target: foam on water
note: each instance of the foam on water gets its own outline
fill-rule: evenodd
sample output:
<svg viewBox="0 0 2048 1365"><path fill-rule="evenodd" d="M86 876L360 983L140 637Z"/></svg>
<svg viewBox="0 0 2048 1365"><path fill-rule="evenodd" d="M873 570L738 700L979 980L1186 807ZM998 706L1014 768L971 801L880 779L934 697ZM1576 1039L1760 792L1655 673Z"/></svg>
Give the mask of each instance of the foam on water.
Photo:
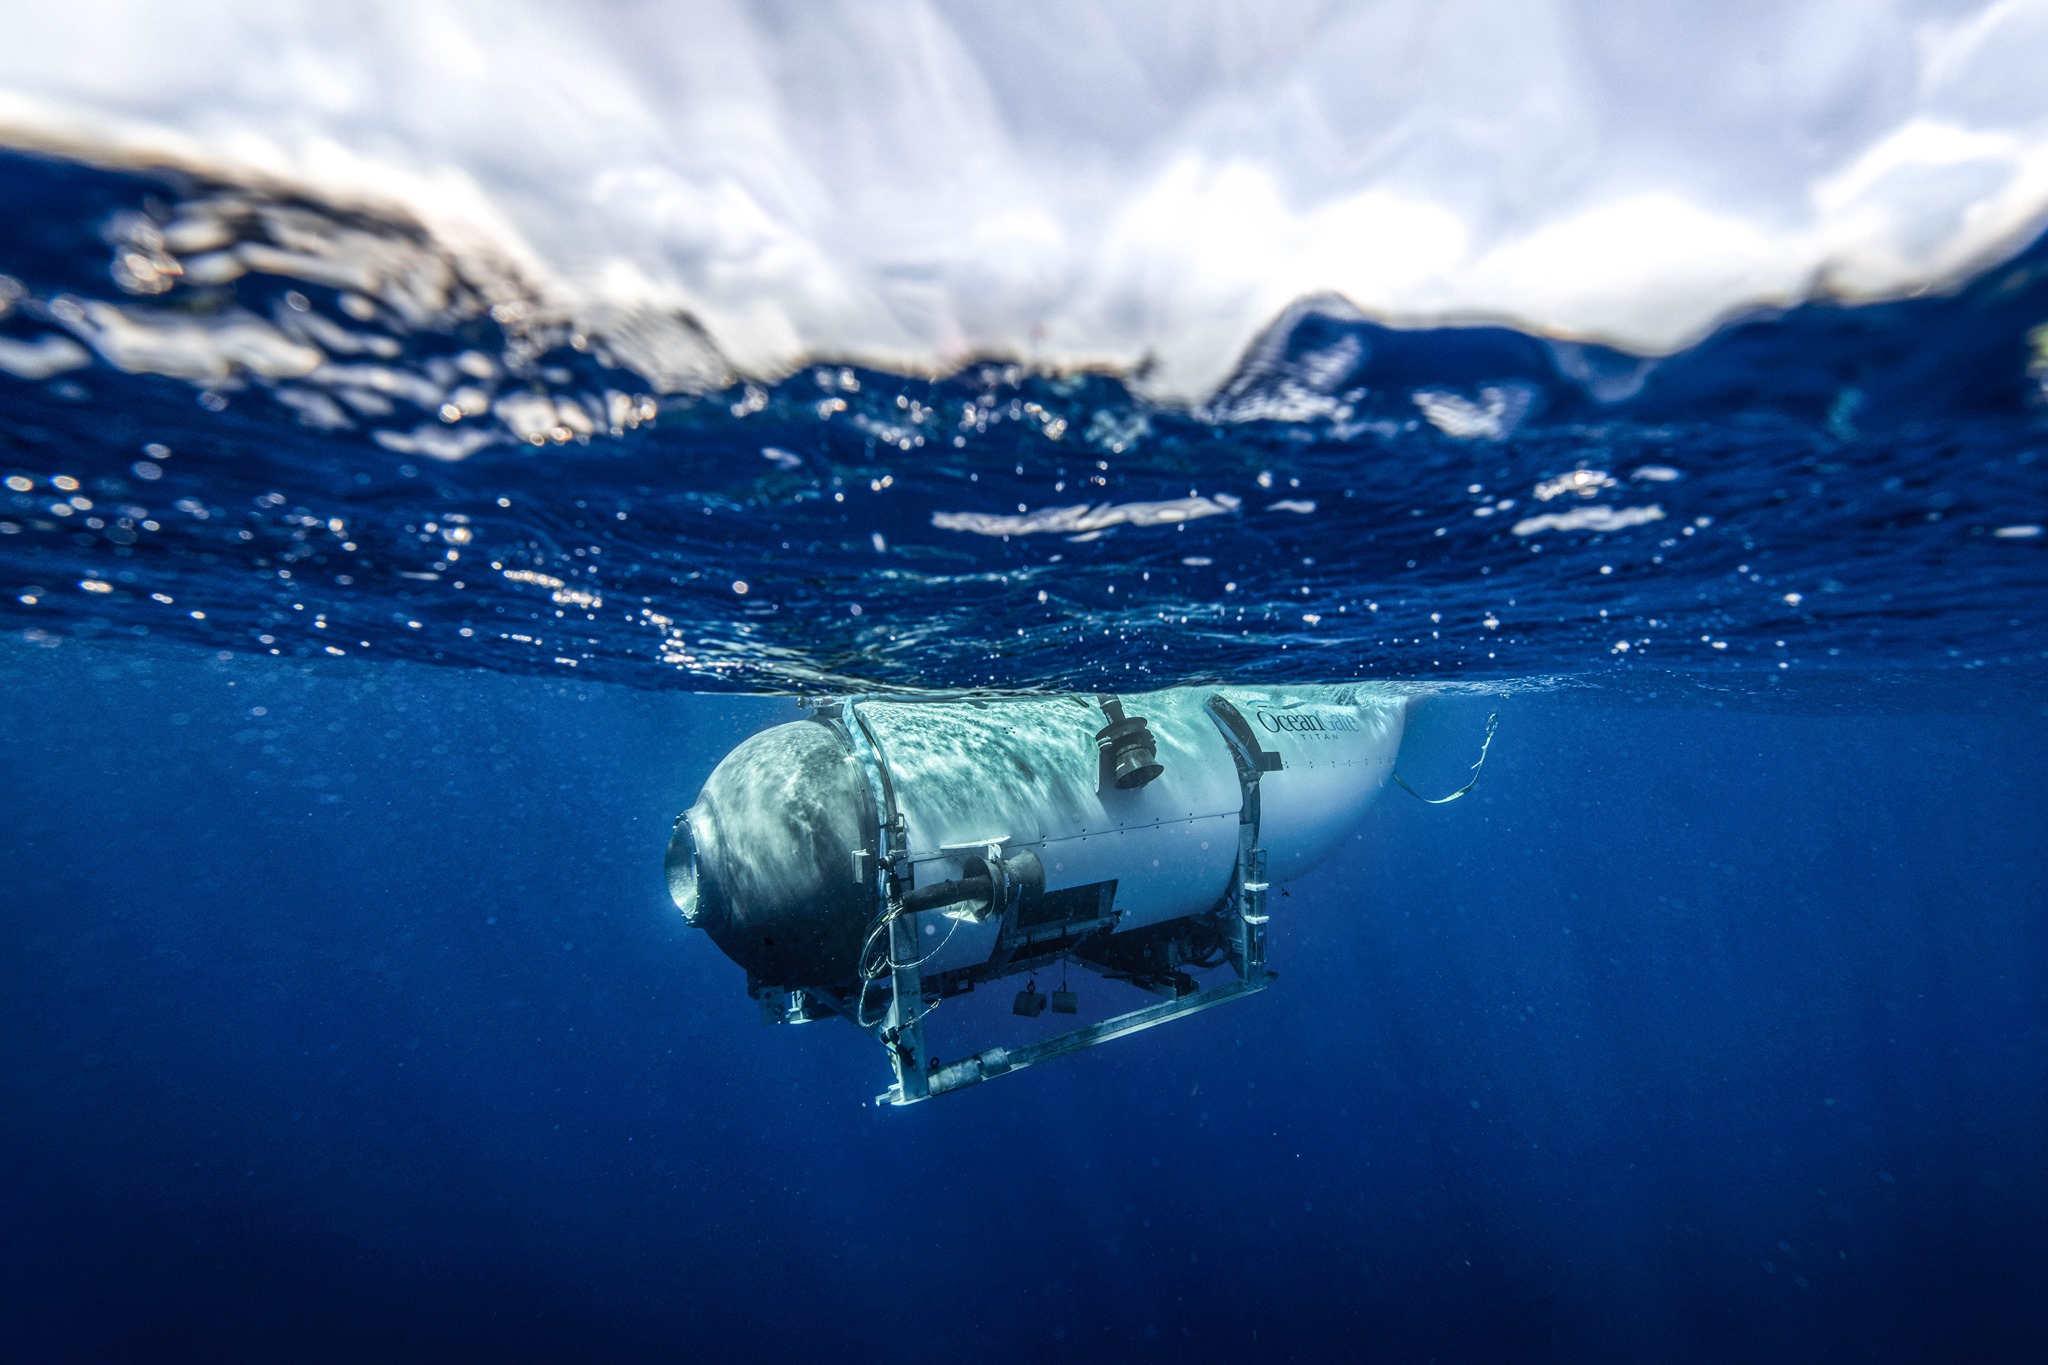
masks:
<svg viewBox="0 0 2048 1365"><path fill-rule="evenodd" d="M1034 5L698 3L594 10L533 3L177 5L87 0L11 13L0 55L0 140L120 164L163 164L418 222L426 250L639 357L654 388L705 386L724 366L773 380L816 358L941 374L978 355L1133 371L1150 398L1206 398L1262 328L1298 298L1333 291L1376 318L1415 325L1487 318L1654 354L1680 348L1741 309L1825 293L1876 298L1952 283L2030 238L2048 208L2048 4L1845 4L1830 0L1678 12L1602 3Z"/></svg>

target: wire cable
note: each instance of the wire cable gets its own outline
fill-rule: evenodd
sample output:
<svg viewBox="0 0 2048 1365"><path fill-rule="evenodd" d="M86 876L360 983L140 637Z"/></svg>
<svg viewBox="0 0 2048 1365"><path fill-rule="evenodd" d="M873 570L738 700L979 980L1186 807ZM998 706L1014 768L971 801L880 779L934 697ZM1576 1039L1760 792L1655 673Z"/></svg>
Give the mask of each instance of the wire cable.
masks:
<svg viewBox="0 0 2048 1365"><path fill-rule="evenodd" d="M1484 737L1478 759L1472 767L1473 776L1464 786L1441 798L1422 797L1396 770L1391 774L1392 780L1411 795L1428 804L1437 805L1450 803L1471 792L1476 785L1498 727L1499 719L1498 712L1488 715Z"/></svg>

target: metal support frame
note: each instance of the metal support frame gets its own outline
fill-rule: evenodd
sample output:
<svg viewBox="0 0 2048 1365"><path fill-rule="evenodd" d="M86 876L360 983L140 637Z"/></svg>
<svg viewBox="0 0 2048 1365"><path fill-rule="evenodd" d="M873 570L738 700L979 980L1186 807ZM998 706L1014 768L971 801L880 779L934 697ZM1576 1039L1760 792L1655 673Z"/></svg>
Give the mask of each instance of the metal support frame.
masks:
<svg viewBox="0 0 2048 1365"><path fill-rule="evenodd" d="M1228 892L1214 911L1236 980L1083 1025L1019 1048L986 1048L964 1059L940 1065L927 1054L924 1034L926 982L914 919L902 910L911 864L939 853L910 853L880 740L862 716L858 696L817 711L817 718L838 724L852 743L879 815L872 878L881 915L873 925L889 957L886 972L863 973L860 986L782 988L758 994L764 1017L786 1024L840 1014L887 1049L896 1084L873 1099L880 1105L910 1105L1065 1056L1263 991L1277 976L1266 968L1266 849L1260 845L1260 777L1280 769L1280 755L1264 749L1238 709L1219 695L1207 705L1231 750L1243 796L1237 824L1237 866ZM1044 955L1042 944L1058 936L1062 944L1113 932L1118 916L1108 901L1090 915L1020 928L1015 894L1003 894L996 954L978 970L940 974L932 985L942 996L1024 970ZM868 1018L868 992L889 977L889 1004L878 1019ZM856 854L856 876L867 870Z"/></svg>
<svg viewBox="0 0 2048 1365"><path fill-rule="evenodd" d="M1131 1011L1014 1049L989 1047L963 1060L933 1067L929 1072L914 1071L902 1046L894 1049L897 1083L875 1099L877 1104L906 1105L1012 1073L1256 993L1277 978L1266 966L1268 908L1267 851L1260 845L1260 780L1265 772L1280 770L1280 756L1265 749L1231 702L1219 696L1211 699L1210 710L1232 751L1242 790L1237 860L1232 886L1217 912L1226 919L1224 941L1238 980ZM1013 916L1005 916L1003 939L1006 946L1018 937ZM896 960L901 961L916 948L912 941ZM896 1001L905 1000L905 988L899 979ZM921 983L912 974L910 988L921 991Z"/></svg>
<svg viewBox="0 0 2048 1365"><path fill-rule="evenodd" d="M1266 954L1267 896L1267 852L1260 844L1261 807L1260 784L1264 773L1282 769L1280 755L1263 749L1254 732L1233 703L1220 695L1209 698L1208 708L1230 748L1238 772L1242 793L1236 871L1227 907L1230 917L1225 943L1242 981L1248 982L1263 974Z"/></svg>
<svg viewBox="0 0 2048 1365"><path fill-rule="evenodd" d="M1045 1062L1255 993L1271 983L1274 974L1262 972L1258 978L1241 980L1135 1010L1014 1049L990 1047L963 1060L938 1067L931 1072L922 1093L909 1096L899 1085L877 1096L876 1104L902 1105L963 1088Z"/></svg>
<svg viewBox="0 0 2048 1365"><path fill-rule="evenodd" d="M1266 851L1256 845L1241 826L1238 870L1230 905L1232 916L1229 953L1241 979L1248 981L1264 971L1266 955L1266 926L1270 917L1267 911Z"/></svg>
<svg viewBox="0 0 2048 1365"><path fill-rule="evenodd" d="M892 999L877 1036L887 1045L897 1079L896 1088L912 1100L926 1097L926 1074L922 1019L923 988L914 920L894 909L889 920L888 946L891 957Z"/></svg>
<svg viewBox="0 0 2048 1365"><path fill-rule="evenodd" d="M861 698L850 698L840 706L837 719L865 769L878 813L876 881L891 992L890 1002L878 1023L866 1018L866 995L872 980L864 977L852 1018L885 1046L897 1079L895 1090L915 1100L925 1098L927 1067L922 1025L924 988L914 918L902 912L902 895L911 857L907 846L905 822L897 808L889 771L878 737L858 710Z"/></svg>

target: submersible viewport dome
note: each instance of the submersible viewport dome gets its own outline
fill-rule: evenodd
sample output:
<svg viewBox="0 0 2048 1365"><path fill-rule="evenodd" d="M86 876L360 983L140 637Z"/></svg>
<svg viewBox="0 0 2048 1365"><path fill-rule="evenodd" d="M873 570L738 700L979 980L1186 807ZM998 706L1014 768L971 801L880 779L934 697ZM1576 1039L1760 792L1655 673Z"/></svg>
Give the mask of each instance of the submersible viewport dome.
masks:
<svg viewBox="0 0 2048 1365"><path fill-rule="evenodd" d="M747 739L716 767L693 806L678 818L667 856L668 887L682 914L746 971L750 992L773 1023L845 1017L884 1045L896 1078L883 1100L910 1104L1261 990L1273 977L1265 966L1267 890L1317 865L1356 824L1393 772L1408 702L1392 691L1355 686L1281 689L1190 687L1124 697L845 698ZM1005 977L1027 976L1016 1011L1034 1019L1045 1010L1031 973L1057 965L1063 973L1054 1013L1075 1013L1077 994L1064 985L1067 963L1161 997L1158 1002L1014 1048L991 1046L949 1062L929 1051L923 1021L938 1004ZM1228 969L1220 985L1201 976Z"/></svg>
<svg viewBox="0 0 2048 1365"><path fill-rule="evenodd" d="M838 981L854 975L871 900L860 858L872 856L876 836L873 801L844 732L825 722L806 720L774 727L744 741L716 768L693 806L678 820L667 858L668 888L688 921L704 930L726 955L763 981Z"/></svg>

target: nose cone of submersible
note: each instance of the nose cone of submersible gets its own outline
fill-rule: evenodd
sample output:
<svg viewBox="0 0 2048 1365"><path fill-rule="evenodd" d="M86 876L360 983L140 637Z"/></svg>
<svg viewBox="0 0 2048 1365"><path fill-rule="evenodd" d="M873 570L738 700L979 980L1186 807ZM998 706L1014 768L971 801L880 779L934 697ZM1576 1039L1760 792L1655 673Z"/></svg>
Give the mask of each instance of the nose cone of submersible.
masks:
<svg viewBox="0 0 2048 1365"><path fill-rule="evenodd" d="M854 976L874 893L855 855L872 852L873 804L863 775L842 733L826 723L802 721L771 728L746 740L716 767L693 806L677 822L666 862L668 890L687 921L705 930L721 950L759 979L774 984L831 984Z"/></svg>

